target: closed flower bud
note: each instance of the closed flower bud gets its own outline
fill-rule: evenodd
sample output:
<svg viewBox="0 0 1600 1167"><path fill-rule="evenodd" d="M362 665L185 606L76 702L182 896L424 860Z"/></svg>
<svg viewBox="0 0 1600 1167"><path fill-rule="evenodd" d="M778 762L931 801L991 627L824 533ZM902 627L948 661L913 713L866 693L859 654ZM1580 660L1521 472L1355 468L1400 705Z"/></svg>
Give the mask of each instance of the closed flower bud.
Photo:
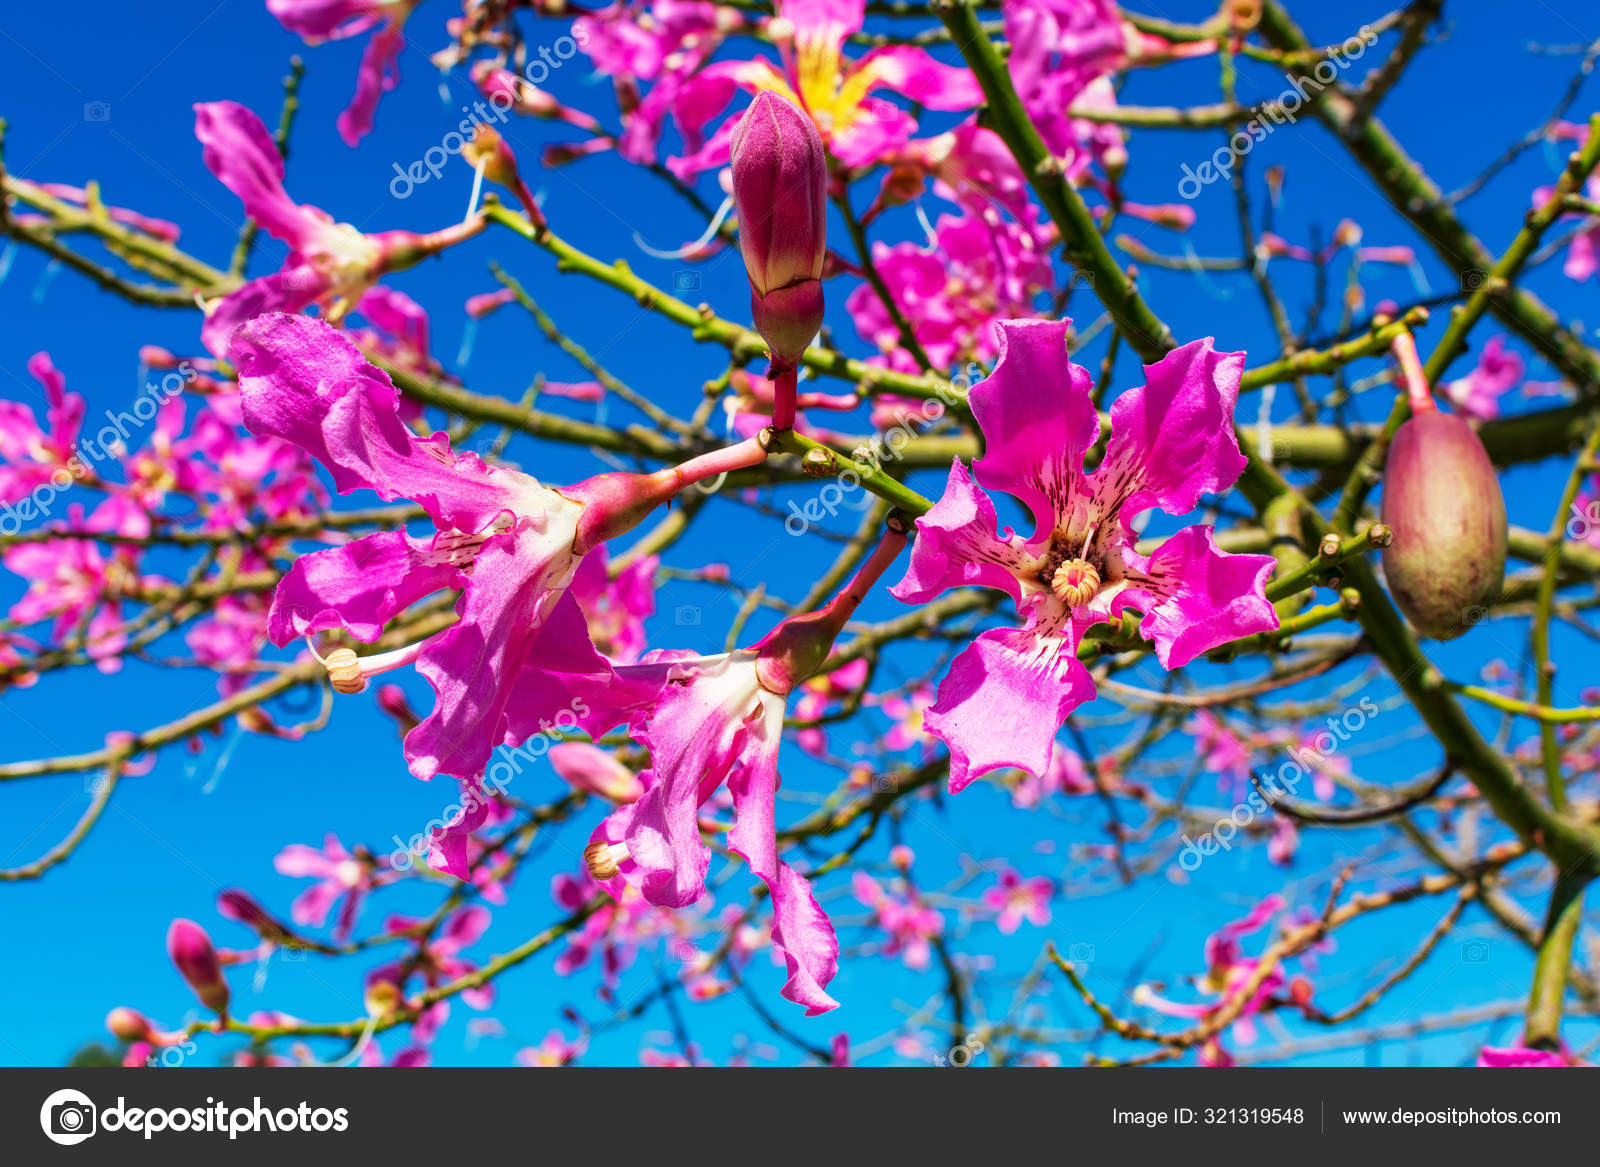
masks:
<svg viewBox="0 0 1600 1167"><path fill-rule="evenodd" d="M198 924L186 919L176 919L170 927L167 938L168 953L174 964L204 1005L221 1015L226 1012L230 997L229 988L223 976L220 961L208 935Z"/></svg>
<svg viewBox="0 0 1600 1167"><path fill-rule="evenodd" d="M821 280L826 249L826 167L821 140L809 116L776 93L761 91L735 130L731 146L733 193L738 212L740 244L751 286L754 324L767 342L775 363L782 368L795 365L823 321L823 296Z"/></svg>
<svg viewBox="0 0 1600 1167"><path fill-rule="evenodd" d="M106 1025L109 1032L122 1041L132 1042L150 1040L151 1026L149 1020L137 1011L127 1007L118 1007L111 1010L106 1019Z"/></svg>
<svg viewBox="0 0 1600 1167"><path fill-rule="evenodd" d="M1387 455L1381 517L1394 536L1382 555L1385 574L1396 603L1421 636L1445 641L1460 635L1480 619L1484 607L1501 593L1507 549L1507 515L1496 473L1476 432L1463 418L1429 409L1418 413L1397 430Z"/></svg>

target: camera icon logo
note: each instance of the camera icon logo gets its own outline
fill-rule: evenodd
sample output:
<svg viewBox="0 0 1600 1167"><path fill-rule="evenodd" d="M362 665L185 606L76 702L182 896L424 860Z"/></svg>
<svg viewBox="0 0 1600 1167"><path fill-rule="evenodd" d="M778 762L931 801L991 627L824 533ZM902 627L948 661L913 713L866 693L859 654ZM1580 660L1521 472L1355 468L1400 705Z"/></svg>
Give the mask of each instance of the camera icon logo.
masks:
<svg viewBox="0 0 1600 1167"><path fill-rule="evenodd" d="M93 1136L97 1129L97 1110L94 1103L85 1094L73 1089L61 1089L48 1096L41 1107L40 1118L42 1130L51 1141L60 1145L75 1145Z"/></svg>
<svg viewBox="0 0 1600 1167"><path fill-rule="evenodd" d="M688 605L680 605L674 610L674 623L681 627L699 627L702 622L702 615L700 607Z"/></svg>
<svg viewBox="0 0 1600 1167"><path fill-rule="evenodd" d="M1490 957L1490 946L1486 941L1478 940L1470 940L1463 943L1461 949L1461 958L1464 963L1487 963Z"/></svg>
<svg viewBox="0 0 1600 1167"><path fill-rule="evenodd" d="M695 270L681 269L674 272L673 277L673 287L675 292L686 293L699 291L702 285L701 273Z"/></svg>
<svg viewBox="0 0 1600 1167"><path fill-rule="evenodd" d="M111 121L111 108L108 102L100 101L91 101L84 104L83 113L84 121L91 123L105 123Z"/></svg>

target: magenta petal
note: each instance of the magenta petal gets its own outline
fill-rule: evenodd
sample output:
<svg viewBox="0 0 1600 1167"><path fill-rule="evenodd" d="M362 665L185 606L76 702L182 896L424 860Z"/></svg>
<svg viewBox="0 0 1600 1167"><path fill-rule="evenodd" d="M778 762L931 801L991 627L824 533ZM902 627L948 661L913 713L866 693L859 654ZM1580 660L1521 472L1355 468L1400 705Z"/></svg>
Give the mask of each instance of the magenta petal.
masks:
<svg viewBox="0 0 1600 1167"><path fill-rule="evenodd" d="M302 250L325 221L318 212L295 203L283 189L284 165L276 143L256 113L234 101L195 104L196 120L195 133L203 148L202 157L207 168L240 200L247 215L271 235L289 245L292 251Z"/></svg>
<svg viewBox="0 0 1600 1167"><path fill-rule="evenodd" d="M925 603L943 591L960 586L983 586L1005 591L1015 601L1021 601L1021 588L1016 574L1030 562L1021 538L1009 528L996 535L997 515L986 493L974 486L963 464L957 458L952 465L944 493L932 509L915 521L916 534L906 575L890 592L906 603Z"/></svg>
<svg viewBox="0 0 1600 1167"><path fill-rule="evenodd" d="M710 856L698 830L698 807L741 761L758 696L753 654L740 654L666 685L641 737L650 750L654 768L645 777L647 792L634 806L626 837L631 859L642 872L639 887L647 902L665 907L684 907L702 898Z"/></svg>
<svg viewBox="0 0 1600 1167"><path fill-rule="evenodd" d="M413 299L402 292L382 285L377 285L366 289L355 309L378 329L400 339L420 356L425 357L429 351L429 318L425 309Z"/></svg>
<svg viewBox="0 0 1600 1167"><path fill-rule="evenodd" d="M1215 352L1210 337L1181 346L1146 368L1148 385L1121 394L1111 407L1112 433L1104 462L1090 479L1095 496L1119 507L1125 524L1140 512L1155 506L1177 516L1193 510L1202 495L1230 487L1247 464L1237 445L1232 425L1245 354Z"/></svg>
<svg viewBox="0 0 1600 1167"><path fill-rule="evenodd" d="M230 354L239 372L245 422L254 432L279 437L301 446L328 467L341 494L366 486L386 500L413 498L438 521L465 531L482 531L501 511L536 506L537 499L517 497L517 485L536 486L531 478L489 468L476 456L452 454L443 435L417 440L396 413L398 394L386 374L372 366L348 338L319 319L270 313L250 321L233 335Z"/></svg>
<svg viewBox="0 0 1600 1167"><path fill-rule="evenodd" d="M394 26L386 26L376 32L366 45L357 75L357 87L349 105L339 116L336 123L340 136L348 146L355 147L373 128L376 109L382 95L395 87L399 80L398 59L405 43L402 29Z"/></svg>
<svg viewBox="0 0 1600 1167"><path fill-rule="evenodd" d="M927 108L945 111L959 111L973 108L983 103L983 91L969 70L940 62L923 49L906 44L875 48L861 59L854 72L871 78L873 86L882 85Z"/></svg>
<svg viewBox="0 0 1600 1167"><path fill-rule="evenodd" d="M323 880L310 886L291 902L291 917L294 923L302 927L321 927L326 921L328 915L345 890L332 881Z"/></svg>
<svg viewBox="0 0 1600 1167"><path fill-rule="evenodd" d="M428 863L431 868L468 881L472 876L469 852L469 842L474 832L485 823L488 812L488 801L476 780L461 782L461 798L458 812L442 829L435 827L430 831Z"/></svg>
<svg viewBox="0 0 1600 1167"><path fill-rule="evenodd" d="M266 6L285 28L309 40L341 39L369 29L380 19L371 0L267 0Z"/></svg>
<svg viewBox="0 0 1600 1167"><path fill-rule="evenodd" d="M1162 544L1146 562L1134 552L1124 552L1130 585L1113 600L1113 614L1131 606L1145 613L1140 632L1155 643L1162 667L1178 668L1211 649L1241 637L1278 628L1279 618L1263 591L1276 562L1270 555L1227 554L1216 548L1210 525L1197 525L1183 529Z"/></svg>
<svg viewBox="0 0 1600 1167"><path fill-rule="evenodd" d="M279 646L311 633L342 627L357 639L369 643L378 639L388 621L424 596L443 589L460 587L466 577L446 560L430 558L428 546L399 531L375 533L342 545L299 557L278 585L269 616L269 637Z"/></svg>
<svg viewBox="0 0 1600 1167"><path fill-rule="evenodd" d="M570 576L570 543L554 546L524 519L512 531L492 537L482 545L458 604L459 621L432 641L418 659L417 669L433 685L437 698L434 711L406 736L405 748L413 773L425 779L441 772L468 779L482 773L495 747L505 742L508 726L507 707L517 679L547 615Z"/></svg>
<svg viewBox="0 0 1600 1167"><path fill-rule="evenodd" d="M950 788L953 794L984 774L1003 767L1017 767L1037 777L1048 770L1054 738L1072 710L1097 693L1092 677L1074 654L1082 630L1074 628L1069 636L1041 636L1035 622L1025 628L987 630L955 659L926 715L923 729L944 741L950 750Z"/></svg>
<svg viewBox="0 0 1600 1167"><path fill-rule="evenodd" d="M201 339L208 351L225 359L229 354L229 344L240 327L257 317L271 313L297 313L323 296L333 283L326 273L309 264L292 267L249 281L212 305L201 327Z"/></svg>
<svg viewBox="0 0 1600 1167"><path fill-rule="evenodd" d="M1066 338L1071 321L998 321L999 358L992 374L969 391L969 403L985 438L985 456L973 463L974 477L986 488L1011 494L1029 508L1040 531L1052 530L1058 516L1070 517L1076 500L1086 495L1082 465L1084 456L1099 437L1099 419L1090 396L1090 373L1067 358Z"/></svg>
<svg viewBox="0 0 1600 1167"><path fill-rule="evenodd" d="M775 799L778 786L777 756L782 734L784 699L772 693L761 693L762 713L749 724L742 756L727 780L734 802L736 819L727 839L731 849L744 857L752 872L762 879L770 890L774 913L772 940L784 957L789 977L780 995L806 1007L808 1017L836 1008L838 1003L824 991L838 968L838 942L830 920L817 903L807 880L777 856L775 825Z"/></svg>
<svg viewBox="0 0 1600 1167"><path fill-rule="evenodd" d="M507 709L506 744L519 744L558 725L562 729L578 728L595 737L643 712L657 698L669 672L666 667L636 666L618 670L593 646L582 611L570 590L555 602L516 682Z"/></svg>

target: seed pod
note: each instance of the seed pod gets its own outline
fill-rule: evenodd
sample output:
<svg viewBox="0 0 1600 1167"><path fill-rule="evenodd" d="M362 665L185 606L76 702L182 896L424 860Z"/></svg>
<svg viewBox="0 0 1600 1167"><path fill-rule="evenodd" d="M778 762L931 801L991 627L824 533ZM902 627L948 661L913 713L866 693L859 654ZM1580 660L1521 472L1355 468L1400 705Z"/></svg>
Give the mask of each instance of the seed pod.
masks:
<svg viewBox="0 0 1600 1167"><path fill-rule="evenodd" d="M1501 593L1507 549L1507 522L1505 506L1495 470L1475 430L1461 417L1430 410L1413 416L1396 432L1387 456L1382 505L1382 521L1393 530L1393 539L1382 555L1385 575L1396 603L1422 637L1446 641L1462 634L1482 617L1486 606Z"/></svg>

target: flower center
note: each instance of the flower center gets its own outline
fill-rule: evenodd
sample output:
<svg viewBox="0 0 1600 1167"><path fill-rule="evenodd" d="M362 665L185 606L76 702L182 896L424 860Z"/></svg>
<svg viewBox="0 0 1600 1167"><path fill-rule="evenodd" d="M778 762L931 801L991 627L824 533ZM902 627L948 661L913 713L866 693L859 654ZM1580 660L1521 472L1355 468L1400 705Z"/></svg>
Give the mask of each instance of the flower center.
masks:
<svg viewBox="0 0 1600 1167"><path fill-rule="evenodd" d="M1101 580L1097 569L1086 560L1079 558L1062 560L1052 574L1050 580L1051 590L1060 601L1069 608L1075 608L1088 603L1098 592Z"/></svg>
<svg viewBox="0 0 1600 1167"><path fill-rule="evenodd" d="M1053 547L1040 574L1042 582L1046 583L1053 594L1068 608L1076 608L1086 604L1099 592L1102 580L1099 570L1088 558L1096 527L1091 523L1080 550L1073 556L1070 546L1060 543Z"/></svg>

